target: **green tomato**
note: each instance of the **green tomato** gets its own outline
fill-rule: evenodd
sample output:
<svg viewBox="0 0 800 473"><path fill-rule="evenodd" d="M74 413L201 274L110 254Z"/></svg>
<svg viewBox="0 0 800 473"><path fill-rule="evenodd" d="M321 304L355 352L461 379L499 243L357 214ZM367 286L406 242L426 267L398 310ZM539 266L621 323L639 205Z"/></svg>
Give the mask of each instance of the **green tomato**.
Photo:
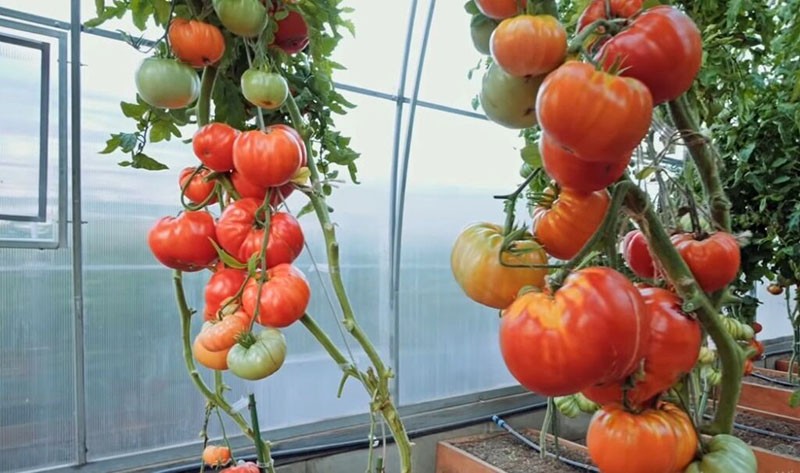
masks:
<svg viewBox="0 0 800 473"><path fill-rule="evenodd" d="M268 110L274 110L280 108L288 97L289 89L287 82L282 75L263 71L255 69L249 69L242 74L240 85L244 96L250 103Z"/></svg>
<svg viewBox="0 0 800 473"><path fill-rule="evenodd" d="M714 437L707 445L708 451L701 460L690 464L684 473L757 473L757 460L752 450L745 442L731 435L722 434Z"/></svg>
<svg viewBox="0 0 800 473"><path fill-rule="evenodd" d="M579 406L575 395L569 395L567 396L555 397L554 402L557 409L560 413L566 417L570 418L574 418L578 416L581 412L580 406Z"/></svg>
<svg viewBox="0 0 800 473"><path fill-rule="evenodd" d="M138 93L145 102L155 107L171 109L177 109L184 108L193 102L198 98L200 89L200 82L197 72L189 66L172 59L150 57L144 60L140 65L135 74L135 82Z"/></svg>
<svg viewBox="0 0 800 473"><path fill-rule="evenodd" d="M485 113L490 120L503 126L514 129L520 129L532 127L537 123L535 108L537 93L545 76L529 77L515 77L508 74L499 67L493 63L484 76L480 96L480 102Z"/></svg>
<svg viewBox="0 0 800 473"><path fill-rule="evenodd" d="M268 20L267 10L261 2L257 0L213 0L213 7L221 23L229 30L235 34L244 37L256 37L263 31L267 24Z"/></svg>
<svg viewBox="0 0 800 473"><path fill-rule="evenodd" d="M499 23L481 14L478 14L473 16L470 25L471 38L474 46L479 53L486 55L490 55L490 38L492 33Z"/></svg>
<svg viewBox="0 0 800 473"><path fill-rule="evenodd" d="M227 356L227 361L230 371L240 378L251 380L256 380L265 378L276 372L283 365L286 354L286 345L284 336L278 329L268 328L255 335L255 343L248 347L238 343L231 348Z"/></svg>

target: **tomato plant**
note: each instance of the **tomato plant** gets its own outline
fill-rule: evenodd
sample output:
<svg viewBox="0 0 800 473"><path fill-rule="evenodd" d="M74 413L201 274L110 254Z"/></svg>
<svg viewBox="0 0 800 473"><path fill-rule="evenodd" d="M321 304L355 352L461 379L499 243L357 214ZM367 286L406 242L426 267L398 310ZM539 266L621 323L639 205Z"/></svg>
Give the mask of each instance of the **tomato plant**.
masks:
<svg viewBox="0 0 800 473"><path fill-rule="evenodd" d="M283 129L269 127L264 131L254 130L241 133L234 142L233 155L235 168L251 183L264 187L275 187L288 183L301 167L303 151L292 134Z"/></svg>
<svg viewBox="0 0 800 473"><path fill-rule="evenodd" d="M620 379L632 373L641 361L649 341L649 314L636 288L621 274L610 268L594 267L577 271L568 276L563 286L552 295L540 292L529 292L516 299L503 313L500 329L500 344L502 356L511 374L526 388L542 395L553 396L572 394L593 385Z"/></svg>
<svg viewBox="0 0 800 473"><path fill-rule="evenodd" d="M624 236L622 243L622 251L625 261L634 273L639 277L653 279L656 275L655 263L649 249L646 239L640 230L632 230Z"/></svg>
<svg viewBox="0 0 800 473"><path fill-rule="evenodd" d="M630 26L604 43L596 56L606 68L621 60L622 75L635 78L644 83L650 91L655 105L677 98L689 89L701 66L703 49L700 31L691 19L684 13L672 6L662 5L648 9L634 20Z"/></svg>
<svg viewBox="0 0 800 473"><path fill-rule="evenodd" d="M634 149L645 136L650 126L653 108L652 96L646 86L636 79L617 76L595 69L592 65L575 61L568 61L546 77L539 90L536 105L537 118L542 130L558 143L585 161L617 163Z"/></svg>
<svg viewBox="0 0 800 473"><path fill-rule="evenodd" d="M494 122L509 128L518 129L527 128L536 125L535 103L537 94L543 78L542 76L532 77L517 77L510 75L501 69L497 64L493 63L483 76L479 101L487 117Z"/></svg>
<svg viewBox="0 0 800 473"><path fill-rule="evenodd" d="M141 62L135 74L135 82L137 91L143 100L154 107L172 109L177 109L186 107L192 103L198 98L200 89L200 82L197 72L189 66L172 59L150 57Z"/></svg>
<svg viewBox="0 0 800 473"><path fill-rule="evenodd" d="M202 459L205 464L215 467L220 467L228 464L231 459L231 453L229 447L214 445L207 445L202 454Z"/></svg>
<svg viewBox="0 0 800 473"><path fill-rule="evenodd" d="M491 34L490 45L491 55L495 63L510 75L519 77L544 75L548 73L563 63L566 55L567 45L565 29L555 17L548 15L520 15L503 20Z"/></svg>
<svg viewBox="0 0 800 473"><path fill-rule="evenodd" d="M305 49L309 43L308 25L301 14L293 10L289 10L287 16L277 22L277 30L275 31L274 44L288 54L295 54Z"/></svg>
<svg viewBox="0 0 800 473"><path fill-rule="evenodd" d="M212 4L217 16L224 27L237 35L245 37L254 37L259 35L263 31L267 24L268 18L267 9L257 0L213 0Z"/></svg>
<svg viewBox="0 0 800 473"><path fill-rule="evenodd" d="M243 333L249 330L251 318L248 314L238 309L237 311L225 316L220 320L206 321L196 339L205 349L212 352L227 351L235 344L238 337Z"/></svg>
<svg viewBox="0 0 800 473"><path fill-rule="evenodd" d="M543 167L547 174L561 186L578 192L589 193L606 188L620 178L624 173L630 161L631 154L629 153L613 163L584 161L560 145L552 139L546 133L542 133L539 140L539 150L542 160Z"/></svg>
<svg viewBox="0 0 800 473"><path fill-rule="evenodd" d="M684 473L757 473L757 460L751 448L742 440L731 435L721 434L713 437L706 445L707 452L703 455L702 459L689 465Z"/></svg>
<svg viewBox="0 0 800 473"><path fill-rule="evenodd" d="M225 40L220 30L215 26L204 22L179 18L173 18L168 31L169 42L173 52L178 59L194 67L201 67L217 63L225 53Z"/></svg>
<svg viewBox="0 0 800 473"><path fill-rule="evenodd" d="M177 217L164 217L157 221L148 234L148 243L153 254L160 263L170 268L190 272L199 271L207 267L217 259L217 254L213 245L216 241L214 217L209 213L204 211L187 211L182 213Z"/></svg>
<svg viewBox="0 0 800 473"><path fill-rule="evenodd" d="M697 361L701 345L702 331L699 323L683 312L681 299L669 291L658 288L640 288L639 291L649 314L650 322L649 344L645 350L642 373L633 374L633 387L629 389L625 387L628 379L621 379L609 384L596 386L583 391L583 395L596 402L604 405L612 403L622 404L624 400L634 406L641 406L672 386L684 375L690 372Z"/></svg>
<svg viewBox="0 0 800 473"><path fill-rule="evenodd" d="M204 297L205 303L204 316L205 320L209 320L218 319L218 312L224 301L235 296L244 283L247 276L247 272L241 270L229 268L223 268L216 271L211 277L207 283L204 290Z"/></svg>
<svg viewBox="0 0 800 473"><path fill-rule="evenodd" d="M241 81L241 87L244 97L253 104L268 110L274 110L280 108L287 99L289 92L288 84L281 74L255 69L249 69L242 74Z"/></svg>
<svg viewBox="0 0 800 473"><path fill-rule="evenodd" d="M233 161L233 144L235 140L239 135L239 131L226 124L214 122L204 126L198 129L195 133L192 140L193 150L196 156L205 166L213 171L222 172L226 172L232 170L234 166Z"/></svg>
<svg viewBox="0 0 800 473"><path fill-rule="evenodd" d="M262 284L259 292L259 281L255 278L251 279L246 283L242 297L242 304L245 311L252 316L257 316L257 322L265 326L276 328L284 328L299 320L304 314L310 300L310 288L304 275L300 270L289 264L280 264L267 271L267 278Z"/></svg>
<svg viewBox="0 0 800 473"><path fill-rule="evenodd" d="M553 257L565 260L573 258L587 242L599 227L607 211L610 199L608 193L604 190L588 194L579 193L567 188L563 188L553 202L543 202L532 211L534 235L537 241L543 245L546 252ZM548 192L552 195L553 190L548 188Z"/></svg>
<svg viewBox="0 0 800 473"><path fill-rule="evenodd" d="M259 221L264 221L267 217L260 201L250 198L244 198L229 205L222 214L216 228L216 235L220 245L224 250L240 262L245 263L252 257L260 253L264 236L264 227ZM293 262L302 251L305 239L299 223L291 214L283 212L275 212L270 216L269 235L265 256L267 267L272 267L280 264Z"/></svg>
<svg viewBox="0 0 800 473"><path fill-rule="evenodd" d="M689 416L675 405L664 403L657 408L644 410L640 413L631 413L618 406L605 406L594 415L589 426L586 440L589 453L593 461L603 473L673 473L684 470L694 457L698 440Z"/></svg>
<svg viewBox="0 0 800 473"><path fill-rule="evenodd" d="M510 305L524 286L543 287L546 269L520 266L531 265L547 265L547 257L539 245L533 241L530 235L524 235L524 239L515 242L516 254L509 251L503 252L502 261L500 253L504 239L501 226L488 223L475 223L464 229L457 238L451 253L451 270L457 282L468 297L484 305L502 310Z"/></svg>
<svg viewBox="0 0 800 473"><path fill-rule="evenodd" d="M273 328L266 328L250 339L246 338L233 346L228 353L227 362L232 373L241 378L251 380L256 380L265 378L276 372L283 365L286 354L286 344L284 335L278 330Z"/></svg>
<svg viewBox="0 0 800 473"><path fill-rule="evenodd" d="M218 199L213 195L216 187L215 182L206 180L211 172L205 168L196 173L194 167L187 167L182 170L179 176L179 185L188 199L192 202L198 204L205 202L207 204L214 204Z"/></svg>
<svg viewBox="0 0 800 473"><path fill-rule="evenodd" d="M741 259L739 244L731 234L724 232L716 232L705 238L697 240L691 233L676 234L672 238L672 242L689 267L698 283L705 292L712 292L721 290L735 279L739 271Z"/></svg>

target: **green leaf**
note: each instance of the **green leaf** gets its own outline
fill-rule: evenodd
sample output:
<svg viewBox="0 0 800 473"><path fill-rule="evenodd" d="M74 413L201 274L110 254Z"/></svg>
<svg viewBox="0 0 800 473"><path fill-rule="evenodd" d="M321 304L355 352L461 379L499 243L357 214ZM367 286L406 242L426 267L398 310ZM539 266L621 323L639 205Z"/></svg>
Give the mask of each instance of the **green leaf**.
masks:
<svg viewBox="0 0 800 473"><path fill-rule="evenodd" d="M796 408L800 407L800 389L794 391L790 397L789 402L789 406L792 408Z"/></svg>
<svg viewBox="0 0 800 473"><path fill-rule="evenodd" d="M102 154L110 154L121 146L121 134L112 134L110 138L106 142L106 146L103 150L98 153Z"/></svg>
<svg viewBox="0 0 800 473"><path fill-rule="evenodd" d="M138 153L133 156L132 162L130 166L136 169L142 169L154 171L161 170L165 170L169 168L162 163L148 156L143 153Z"/></svg>
<svg viewBox="0 0 800 473"><path fill-rule="evenodd" d="M150 142L154 143L162 141L168 141L171 139L174 126L171 121L163 120L159 120L151 124L150 133Z"/></svg>
<svg viewBox="0 0 800 473"><path fill-rule="evenodd" d="M171 7L170 0L151 0L152 2L154 12L154 16L156 24L160 26L165 26L169 22L169 18Z"/></svg>
<svg viewBox="0 0 800 473"><path fill-rule="evenodd" d="M130 8L132 15L132 19L134 24L140 31L144 31L146 28L146 23L150 16L153 10L152 5L148 0L130 0Z"/></svg>
<svg viewBox="0 0 800 473"><path fill-rule="evenodd" d="M128 153L132 152L138 143L139 137L139 133L120 133L120 145L121 151Z"/></svg>
<svg viewBox="0 0 800 473"><path fill-rule="evenodd" d="M542 165L542 159L537 144L526 145L526 146L522 148L520 152L522 160L529 165L534 168L540 168Z"/></svg>
<svg viewBox="0 0 800 473"><path fill-rule="evenodd" d="M217 243L211 240L211 242L215 249L217 253L219 258L226 266L237 269L243 269L247 268L247 264L243 264L237 260L220 247Z"/></svg>
<svg viewBox="0 0 800 473"><path fill-rule="evenodd" d="M790 181L791 179L791 177L787 175L783 175L781 176L780 176L773 181L773 184L782 184Z"/></svg>
<svg viewBox="0 0 800 473"><path fill-rule="evenodd" d="M467 13L471 15L481 14L480 13L480 11L474 1L475 0L470 0L465 3L464 8Z"/></svg>
<svg viewBox="0 0 800 473"><path fill-rule="evenodd" d="M645 0L642 5L642 9L643 11L648 9L662 4L662 2L658 0Z"/></svg>
<svg viewBox="0 0 800 473"><path fill-rule="evenodd" d="M140 120L150 108L147 104L122 102L121 101L120 106L124 116L135 119Z"/></svg>
<svg viewBox="0 0 800 473"><path fill-rule="evenodd" d="M303 207L298 213L296 216L297 220L298 219L304 215L308 214L314 211L314 208L311 202L307 202Z"/></svg>
<svg viewBox="0 0 800 473"><path fill-rule="evenodd" d="M284 9L277 11L274 15L274 19L275 21L279 21L283 20L289 16L289 10L285 9Z"/></svg>
<svg viewBox="0 0 800 473"><path fill-rule="evenodd" d="M736 20L742 8L743 0L731 0L728 6L726 14L727 27L730 28L736 23Z"/></svg>
<svg viewBox="0 0 800 473"><path fill-rule="evenodd" d="M105 7L105 0L95 0L95 5L96 13L99 17L103 14Z"/></svg>
<svg viewBox="0 0 800 473"><path fill-rule="evenodd" d="M636 173L635 177L639 180L644 180L646 179L653 174L659 169L658 166L646 166L638 172Z"/></svg>

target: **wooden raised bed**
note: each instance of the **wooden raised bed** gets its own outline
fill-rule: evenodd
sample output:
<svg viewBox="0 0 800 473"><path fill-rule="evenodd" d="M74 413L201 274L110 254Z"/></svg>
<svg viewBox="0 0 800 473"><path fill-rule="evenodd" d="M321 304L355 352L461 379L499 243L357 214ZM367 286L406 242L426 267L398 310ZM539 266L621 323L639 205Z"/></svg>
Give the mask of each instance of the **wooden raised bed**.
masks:
<svg viewBox="0 0 800 473"><path fill-rule="evenodd" d="M787 358L782 358L775 361L775 370L781 372L785 378L787 371L788 373L789 359ZM800 374L800 363L795 363L794 372Z"/></svg>
<svg viewBox="0 0 800 473"><path fill-rule="evenodd" d="M742 390L739 405L743 407L756 410L771 415L777 415L797 421L800 421L800 408L790 408L789 401L793 391L789 388L776 385L759 384L756 377L749 380L745 378L742 383ZM762 368L758 368L755 372L777 379L785 379L785 372L776 371Z"/></svg>

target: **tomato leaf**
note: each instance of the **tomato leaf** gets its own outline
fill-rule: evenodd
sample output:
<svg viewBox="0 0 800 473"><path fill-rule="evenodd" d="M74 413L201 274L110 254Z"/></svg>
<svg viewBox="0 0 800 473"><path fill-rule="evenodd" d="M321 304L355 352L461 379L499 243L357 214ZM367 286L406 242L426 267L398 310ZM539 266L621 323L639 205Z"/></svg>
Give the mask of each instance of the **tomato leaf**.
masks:
<svg viewBox="0 0 800 473"><path fill-rule="evenodd" d="M304 215L308 214L314 211L314 208L311 202L307 202L301 209L297 214L296 217L298 219Z"/></svg>
<svg viewBox="0 0 800 473"><path fill-rule="evenodd" d="M102 154L110 154L121 146L121 134L112 134L110 138L106 142L106 146L103 150L98 153Z"/></svg>
<svg viewBox="0 0 800 473"><path fill-rule="evenodd" d="M283 9L278 11L274 14L274 18L275 22L283 20L289 16L289 10L285 9Z"/></svg>
<svg viewBox="0 0 800 473"><path fill-rule="evenodd" d="M124 116L135 119L140 120L150 108L147 104L141 103L135 103L121 102L120 106Z"/></svg>
<svg viewBox="0 0 800 473"><path fill-rule="evenodd" d="M236 269L243 269L248 268L246 264L241 263L228 253L224 250L215 242L212 239L211 242L215 249L217 253L220 260L227 266Z"/></svg>
<svg viewBox="0 0 800 473"><path fill-rule="evenodd" d="M154 171L165 170L169 168L162 163L150 157L145 154L140 152L133 155L132 161L130 167L137 169L142 169Z"/></svg>
<svg viewBox="0 0 800 473"><path fill-rule="evenodd" d="M650 165L645 167L636 173L635 177L639 180L644 180L652 175L659 169L658 166L654 166Z"/></svg>
<svg viewBox="0 0 800 473"><path fill-rule="evenodd" d="M153 5L146 0L130 0L130 6L133 23L140 31L144 31L146 28L146 23L153 11Z"/></svg>
<svg viewBox="0 0 800 473"><path fill-rule="evenodd" d="M465 3L464 8L467 13L471 15L475 15L480 14L480 11L474 1L475 0L470 0Z"/></svg>
<svg viewBox="0 0 800 473"><path fill-rule="evenodd" d="M800 389L798 389L793 392L789 400L789 405L791 408L795 408L800 407Z"/></svg>
<svg viewBox="0 0 800 473"><path fill-rule="evenodd" d="M154 18L157 25L166 25L169 21L171 6L170 2L167 0L151 0L152 2L154 13Z"/></svg>
<svg viewBox="0 0 800 473"><path fill-rule="evenodd" d="M95 5L96 13L99 17L103 14L105 7L105 0L95 0Z"/></svg>

